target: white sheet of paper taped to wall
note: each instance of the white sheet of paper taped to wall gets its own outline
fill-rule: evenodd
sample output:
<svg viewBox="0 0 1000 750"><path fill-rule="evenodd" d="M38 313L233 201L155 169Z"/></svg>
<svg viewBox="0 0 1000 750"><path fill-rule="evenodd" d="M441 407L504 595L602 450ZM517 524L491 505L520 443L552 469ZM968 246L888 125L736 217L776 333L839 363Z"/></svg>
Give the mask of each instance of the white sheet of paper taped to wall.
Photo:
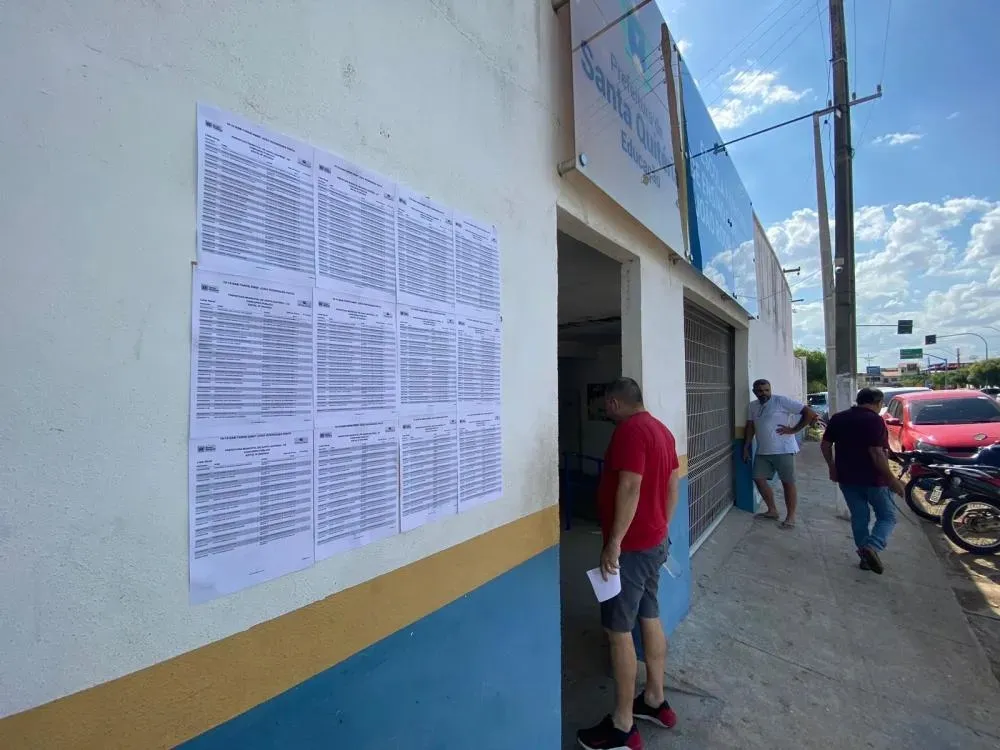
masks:
<svg viewBox="0 0 1000 750"><path fill-rule="evenodd" d="M586 571L596 597L599 602L604 602L618 595L622 591L620 577L617 573L608 576L608 580L604 581L600 567Z"/></svg>
<svg viewBox="0 0 1000 750"><path fill-rule="evenodd" d="M190 422L191 438L199 438L227 434L234 431L260 431L263 424L266 429L302 430L311 428L313 423L313 292L310 288L257 278L230 276L198 269L193 277L192 356Z"/></svg>
<svg viewBox="0 0 1000 750"><path fill-rule="evenodd" d="M454 221L456 256L456 302L459 310L475 315L484 311L499 314L501 306L501 289L500 256L496 230L494 226L488 226L468 217L455 214Z"/></svg>
<svg viewBox="0 0 1000 750"><path fill-rule="evenodd" d="M457 407L457 334L455 314L399 304L397 308L399 336L400 403L405 412L439 412L446 409L453 410Z"/></svg>
<svg viewBox="0 0 1000 750"><path fill-rule="evenodd" d="M378 410L395 410L398 406L398 356L396 307L393 303L317 288L314 292L316 388L315 406L317 426L322 427L338 423L344 413Z"/></svg>
<svg viewBox="0 0 1000 750"><path fill-rule="evenodd" d="M459 512L501 498L503 487L502 464L503 460L500 404L493 404L481 408L459 409Z"/></svg>
<svg viewBox="0 0 1000 750"><path fill-rule="evenodd" d="M190 602L198 604L313 565L313 435L309 431L276 431L226 435L192 440L189 449L189 542Z"/></svg>
<svg viewBox="0 0 1000 750"><path fill-rule="evenodd" d="M455 304L455 241L453 223L453 213L451 209L403 186L398 185L397 224L398 303L454 312Z"/></svg>
<svg viewBox="0 0 1000 750"><path fill-rule="evenodd" d="M359 547L399 533L399 454L397 421L392 413L371 412L359 415L343 415L340 422L316 430L315 499L315 560L320 561L336 553Z"/></svg>
<svg viewBox="0 0 1000 750"><path fill-rule="evenodd" d="M459 456L457 422L457 409L448 409L438 413L402 417L400 424L401 494L401 531L406 532L432 521L458 513Z"/></svg>
<svg viewBox="0 0 1000 750"><path fill-rule="evenodd" d="M396 259L396 184L390 179L333 155L316 149L317 255L317 285L324 288L348 289L365 297L395 302L397 290Z"/></svg>
<svg viewBox="0 0 1000 750"><path fill-rule="evenodd" d="M294 283L311 285L315 278L316 212L315 208L314 147L207 105L198 104L198 163L197 186L198 258L201 268L232 274L249 275Z"/></svg>

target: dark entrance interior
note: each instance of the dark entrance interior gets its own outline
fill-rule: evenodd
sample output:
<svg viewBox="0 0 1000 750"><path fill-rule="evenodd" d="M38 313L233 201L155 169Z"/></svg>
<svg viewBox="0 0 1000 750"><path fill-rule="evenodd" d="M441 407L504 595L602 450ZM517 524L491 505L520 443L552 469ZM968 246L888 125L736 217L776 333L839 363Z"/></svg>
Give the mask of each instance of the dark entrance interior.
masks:
<svg viewBox="0 0 1000 750"><path fill-rule="evenodd" d="M596 497L597 481L613 426L603 415L603 385L621 375L622 362L621 309L621 264L591 247L561 232L558 237L558 348L561 545L561 581L564 748L576 747L575 730L598 720L608 711L610 668L606 641L600 626L598 605L586 577L586 570L597 566L601 548L601 537L597 522Z"/></svg>

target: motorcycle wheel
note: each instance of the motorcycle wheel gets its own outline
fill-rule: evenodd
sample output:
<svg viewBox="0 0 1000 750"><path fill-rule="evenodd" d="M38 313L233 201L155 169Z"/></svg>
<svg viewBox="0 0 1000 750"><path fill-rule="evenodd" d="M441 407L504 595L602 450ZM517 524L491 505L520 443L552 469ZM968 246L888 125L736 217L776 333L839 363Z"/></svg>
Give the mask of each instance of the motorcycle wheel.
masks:
<svg viewBox="0 0 1000 750"><path fill-rule="evenodd" d="M981 497L967 496L949 501L941 517L942 528L945 534L953 543L970 552L978 554L994 554L1000 551L1000 507L994 502Z"/></svg>
<svg viewBox="0 0 1000 750"><path fill-rule="evenodd" d="M940 524L942 515L947 504L944 494L943 480L929 480L925 478L911 478L905 486L904 499L911 510L918 516L928 521Z"/></svg>

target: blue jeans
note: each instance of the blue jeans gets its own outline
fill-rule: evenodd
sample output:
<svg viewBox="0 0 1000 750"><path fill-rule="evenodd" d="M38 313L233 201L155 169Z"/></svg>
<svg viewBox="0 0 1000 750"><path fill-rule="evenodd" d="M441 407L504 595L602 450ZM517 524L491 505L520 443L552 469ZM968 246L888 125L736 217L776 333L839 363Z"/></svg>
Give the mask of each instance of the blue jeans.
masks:
<svg viewBox="0 0 1000 750"><path fill-rule="evenodd" d="M890 534L896 523L896 514L891 491L886 487L846 485L841 483L840 487L850 511L853 536L857 548L869 547L880 552L886 548ZM875 522L870 528L870 510L874 510Z"/></svg>

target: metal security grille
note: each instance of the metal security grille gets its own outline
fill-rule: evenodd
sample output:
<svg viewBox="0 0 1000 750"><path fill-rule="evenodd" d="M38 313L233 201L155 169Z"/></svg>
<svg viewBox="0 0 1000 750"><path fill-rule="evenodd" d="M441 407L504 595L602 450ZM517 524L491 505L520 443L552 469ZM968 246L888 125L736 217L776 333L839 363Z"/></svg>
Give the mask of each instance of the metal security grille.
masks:
<svg viewBox="0 0 1000 750"><path fill-rule="evenodd" d="M734 504L733 446L734 430L734 329L689 303L685 303L685 341L689 523L691 546L696 545L709 531L713 523Z"/></svg>

